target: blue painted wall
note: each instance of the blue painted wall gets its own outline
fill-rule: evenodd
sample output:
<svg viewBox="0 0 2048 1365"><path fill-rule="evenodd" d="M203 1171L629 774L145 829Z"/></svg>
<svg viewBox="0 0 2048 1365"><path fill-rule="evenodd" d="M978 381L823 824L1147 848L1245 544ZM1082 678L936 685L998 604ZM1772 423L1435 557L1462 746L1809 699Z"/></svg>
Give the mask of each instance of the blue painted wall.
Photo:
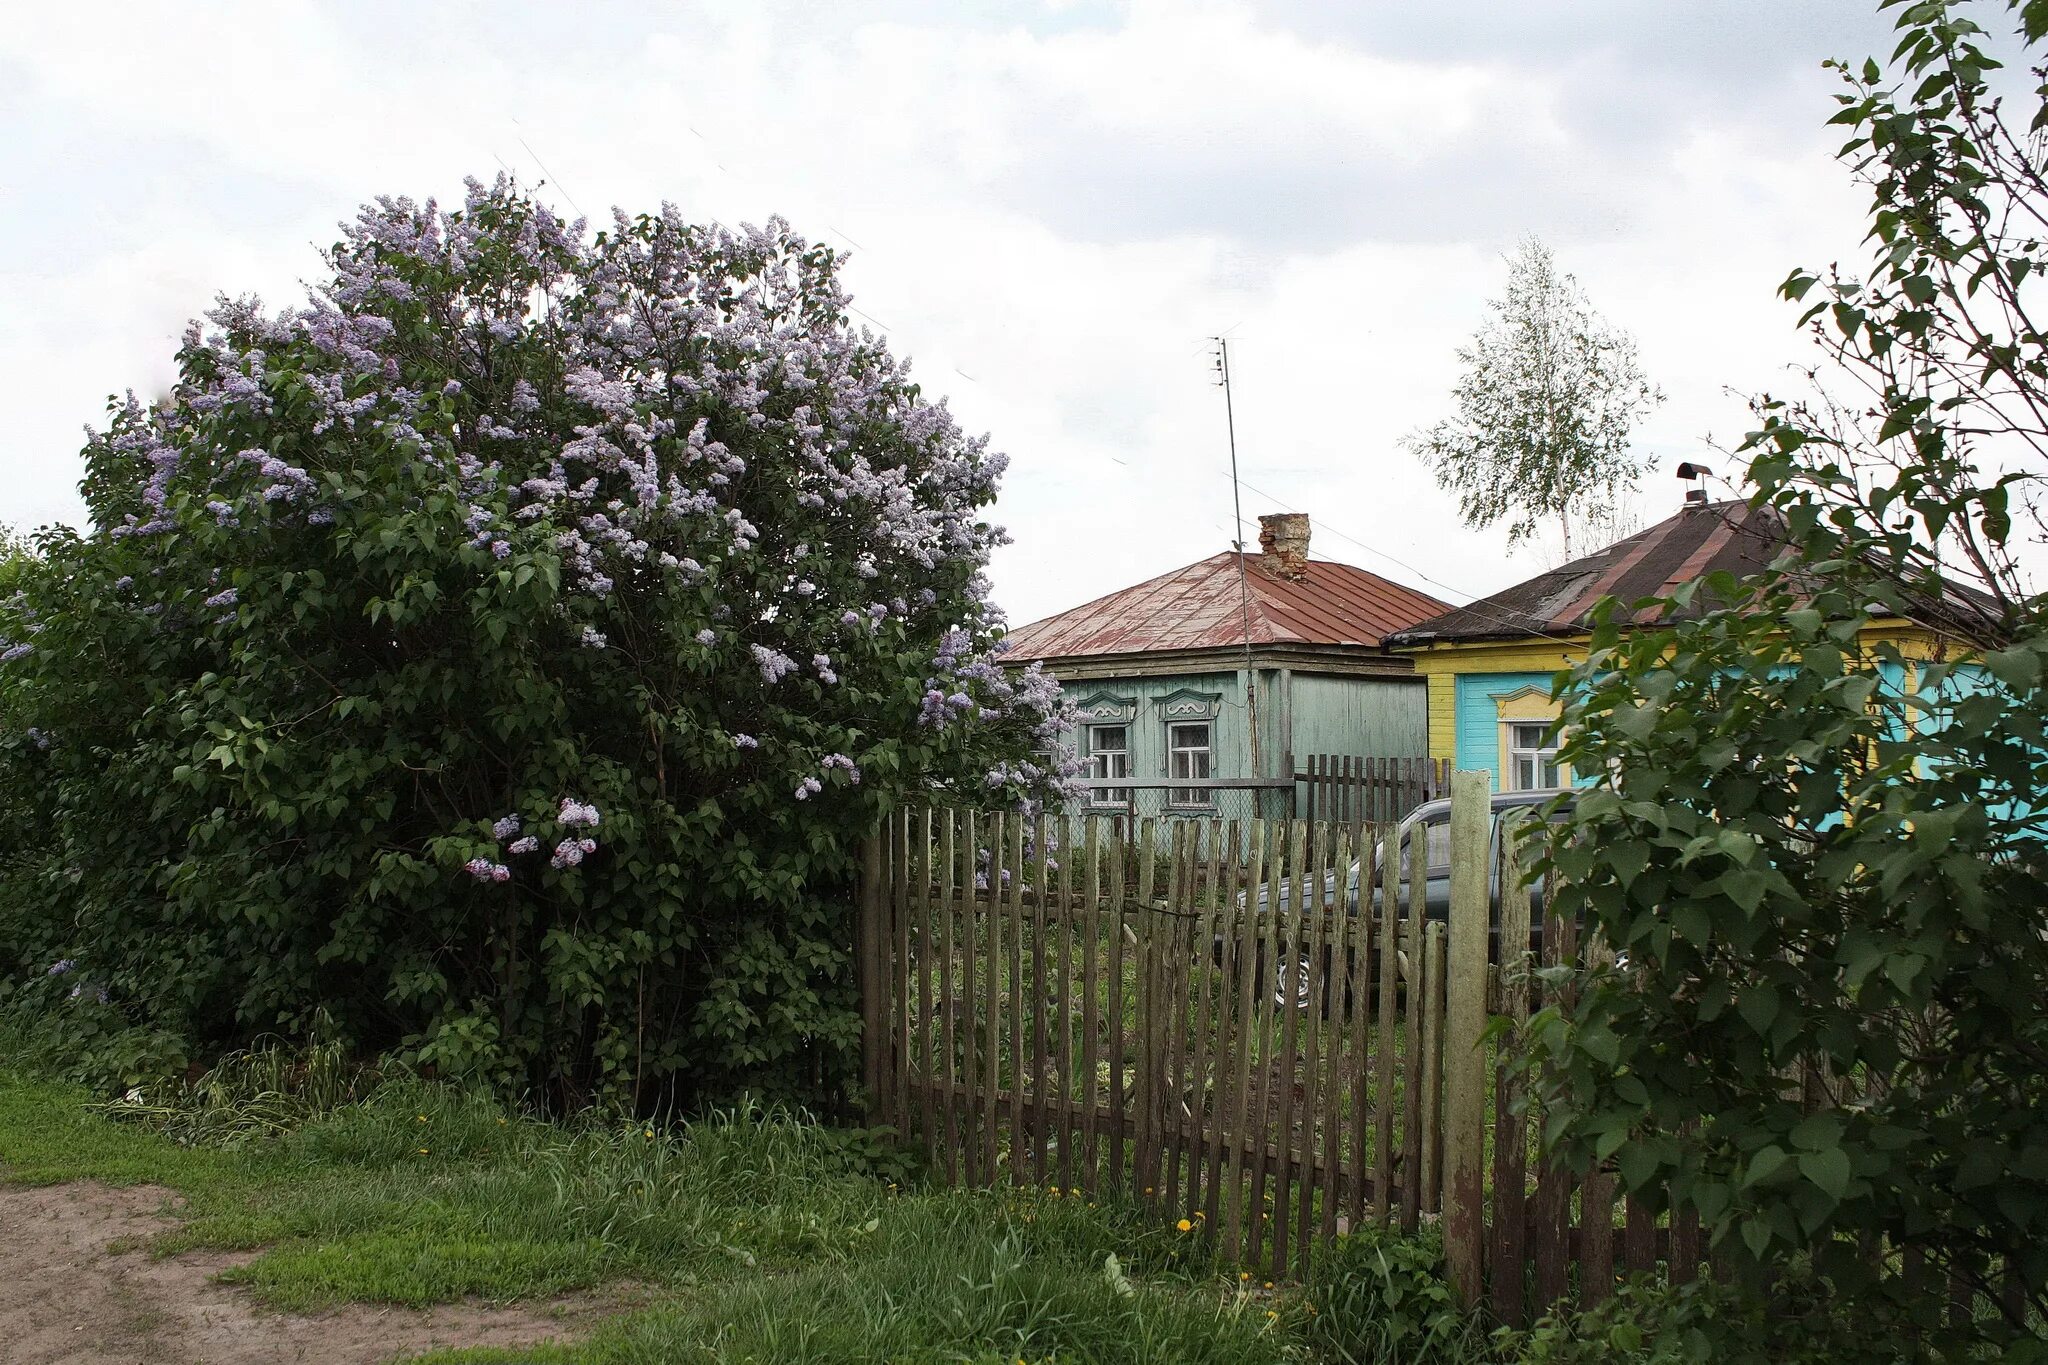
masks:
<svg viewBox="0 0 2048 1365"><path fill-rule="evenodd" d="M1460 770L1486 769L1492 773L1494 789L1502 788L1502 757L1499 751L1499 721L1496 698L1532 686L1547 692L1553 676L1550 672L1517 672L1509 673L1460 674L1456 677L1455 704L1456 710L1455 767Z"/></svg>

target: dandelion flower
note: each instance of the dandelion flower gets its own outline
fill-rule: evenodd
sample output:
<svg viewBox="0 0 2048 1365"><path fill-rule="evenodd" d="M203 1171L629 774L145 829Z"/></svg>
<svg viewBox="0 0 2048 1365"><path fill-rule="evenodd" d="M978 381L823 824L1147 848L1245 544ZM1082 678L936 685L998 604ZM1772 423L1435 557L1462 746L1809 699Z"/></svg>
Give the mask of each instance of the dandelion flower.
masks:
<svg viewBox="0 0 2048 1365"><path fill-rule="evenodd" d="M1190 1220L1183 1218L1176 1225L1179 1231L1185 1233L1192 1230L1193 1225Z"/></svg>

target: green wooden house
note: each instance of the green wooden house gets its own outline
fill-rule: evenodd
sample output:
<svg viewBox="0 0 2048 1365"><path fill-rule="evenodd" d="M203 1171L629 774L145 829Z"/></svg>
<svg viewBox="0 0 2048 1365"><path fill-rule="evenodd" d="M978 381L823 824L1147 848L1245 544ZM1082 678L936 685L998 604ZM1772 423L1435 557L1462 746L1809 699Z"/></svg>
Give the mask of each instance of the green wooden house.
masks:
<svg viewBox="0 0 2048 1365"><path fill-rule="evenodd" d="M1290 806L1296 756L1319 753L1406 758L1426 753L1426 686L1409 660L1385 649L1386 636L1446 609L1446 603L1352 565L1309 559L1310 519L1298 513L1261 517L1260 554L1226 551L1012 631L1010 662L1042 661L1076 703L1080 722L1074 738L1092 786L1084 807L1142 813L1232 816L1275 813L1275 803L1251 799L1251 789L1202 784L1263 780Z"/></svg>

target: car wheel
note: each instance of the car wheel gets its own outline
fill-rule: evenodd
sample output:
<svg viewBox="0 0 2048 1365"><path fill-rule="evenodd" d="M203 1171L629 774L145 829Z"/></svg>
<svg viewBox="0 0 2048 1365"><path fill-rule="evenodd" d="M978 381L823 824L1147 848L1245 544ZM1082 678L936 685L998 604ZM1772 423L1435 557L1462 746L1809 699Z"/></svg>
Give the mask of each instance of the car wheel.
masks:
<svg viewBox="0 0 2048 1365"><path fill-rule="evenodd" d="M1283 960L1277 964L1274 983L1274 1003L1276 1007L1309 1010L1314 1004L1310 984L1310 956L1305 953L1291 961Z"/></svg>

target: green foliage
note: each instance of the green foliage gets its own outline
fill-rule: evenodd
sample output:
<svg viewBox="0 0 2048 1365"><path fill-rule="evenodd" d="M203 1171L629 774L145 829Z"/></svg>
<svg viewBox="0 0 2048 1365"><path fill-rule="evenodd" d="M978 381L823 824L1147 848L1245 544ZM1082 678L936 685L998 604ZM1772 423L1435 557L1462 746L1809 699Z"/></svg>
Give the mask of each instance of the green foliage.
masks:
<svg viewBox="0 0 2048 1365"><path fill-rule="evenodd" d="M1608 603L1583 666L1560 679L1567 737L1560 758L1600 778L1557 833L1546 863L1565 906L1575 905L1628 963L1596 971L1576 1001L1531 1021L1544 1060L1548 1138L1581 1166L1612 1160L1632 1192L1693 1209L1752 1294L1797 1264L1876 1327L1951 1357L2039 1349L2048 1293L2048 879L2048 604L2028 590L2011 551L2018 494L2040 474L2038 414L2048 393L2048 336L2033 330L2018 291L2043 251L2032 230L2008 226L2048 207L2024 131L2004 126L1972 24L1949 4L1902 6L1895 89L1875 63L1847 72L1845 153L1874 190L1875 265L1865 278L1795 274L1787 295L1824 294L1808 319L1867 396L1854 406L1766 399L1749 450L1760 525L1781 525L1787 554L1753 579L1708 578L1663 603L1664 629L1624 629ZM1956 1281L1978 1296L1967 1329L1944 1323L1942 1296L1907 1284L1905 1256L1921 1258L1927 1287Z"/></svg>
<svg viewBox="0 0 2048 1365"><path fill-rule="evenodd" d="M1309 1317L1306 1335L1318 1358L1342 1365L1403 1365L1407 1362L1437 1362L1442 1365L1489 1359L1486 1338L1476 1317L1459 1309L1446 1279L1441 1237L1433 1228L1412 1235L1370 1224L1343 1237L1314 1263L1305 1293L1317 1311Z"/></svg>
<svg viewBox="0 0 2048 1365"><path fill-rule="evenodd" d="M90 535L52 530L0 616L0 778L8 852L27 851L0 888L0 1004L113 1035L135 1026L209 1057L271 1031L302 1038L323 1009L348 1047L568 1108L599 1099L657 1113L759 1094L843 1106L855 1051L852 891L861 839L905 795L971 789L981 801L1024 800L1053 777L1033 759L1058 726L1056 686L1038 673L1007 677L985 654L1000 629L980 572L1002 533L982 519L1002 463L923 396L878 340L849 326L832 256L776 225L734 236L662 216L620 219L591 241L504 181L451 211L381 200L345 231L307 308L275 318L237 301L188 334L174 391L157 407L121 402L86 451ZM60 960L75 964L60 994L42 976Z"/></svg>
<svg viewBox="0 0 2048 1365"><path fill-rule="evenodd" d="M1605 1303L1589 1311L1548 1315L1527 1331L1497 1332L1494 1346L1500 1357L1531 1365L1832 1365L1839 1361L1902 1362L1916 1358L1916 1343L1887 1331L1884 1323L1861 1314L1814 1279L1802 1264L1776 1279L1767 1302L1709 1278L1675 1286L1654 1278L1626 1280Z"/></svg>
<svg viewBox="0 0 2048 1365"><path fill-rule="evenodd" d="M184 1145L234 1146L287 1133L359 1100L377 1081L376 1074L355 1064L341 1044L315 1040L300 1048L273 1039L219 1059L196 1078L146 1079L99 1109L111 1119L139 1123Z"/></svg>
<svg viewBox="0 0 2048 1365"><path fill-rule="evenodd" d="M1476 527L1507 521L1510 546L1530 536L1543 518L1557 518L1566 559L1572 556L1572 524L1611 520L1644 468L1644 459L1630 451L1630 430L1663 396L1638 370L1633 340L1594 314L1573 277L1558 270L1549 249L1532 236L1510 263L1506 295L1489 305L1494 316L1456 356L1465 370L1452 393L1458 416L1409 435L1402 444L1431 465L1440 485L1458 495L1465 522Z"/></svg>
<svg viewBox="0 0 2048 1365"><path fill-rule="evenodd" d="M141 1125L108 1122L81 1090L0 1072L0 1158L10 1179L154 1181L186 1195L185 1224L157 1241L158 1251L200 1246L263 1250L229 1276L277 1307L306 1309L348 1300L420 1305L466 1298L525 1299L631 1281L643 1306L602 1326L591 1341L541 1350L454 1352L436 1359L584 1361L845 1361L1276 1362L1301 1358L1297 1314L1276 1310L1274 1296L1230 1291L1205 1278L1168 1268L1175 1254L1143 1209L1032 1190L926 1192L887 1184L861 1171L843 1136L783 1112L735 1111L667 1130L637 1122L550 1124L519 1117L481 1091L400 1075L275 1137L182 1147ZM287 1087L296 1069L279 1054Z"/></svg>

